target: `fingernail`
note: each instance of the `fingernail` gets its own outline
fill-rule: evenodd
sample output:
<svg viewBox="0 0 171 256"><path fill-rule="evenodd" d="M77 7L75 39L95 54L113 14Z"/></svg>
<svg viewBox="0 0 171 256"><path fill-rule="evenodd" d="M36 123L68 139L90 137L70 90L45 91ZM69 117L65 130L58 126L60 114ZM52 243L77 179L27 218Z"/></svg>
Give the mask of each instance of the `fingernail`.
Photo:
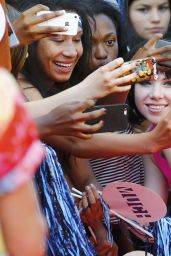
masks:
<svg viewBox="0 0 171 256"><path fill-rule="evenodd" d="M57 10L56 13L59 14L65 14L67 12L64 10Z"/></svg>
<svg viewBox="0 0 171 256"><path fill-rule="evenodd" d="M103 108L100 110L106 113L107 109L105 108Z"/></svg>

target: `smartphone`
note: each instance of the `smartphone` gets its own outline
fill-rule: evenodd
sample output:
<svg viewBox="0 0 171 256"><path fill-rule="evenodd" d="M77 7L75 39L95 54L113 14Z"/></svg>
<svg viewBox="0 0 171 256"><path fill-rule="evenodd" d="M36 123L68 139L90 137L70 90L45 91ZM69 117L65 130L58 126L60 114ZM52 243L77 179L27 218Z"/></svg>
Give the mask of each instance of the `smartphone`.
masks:
<svg viewBox="0 0 171 256"><path fill-rule="evenodd" d="M73 35L73 36L77 34L78 28L79 17L78 14L74 13L67 13L67 12L62 15L51 19L43 22L38 25L41 26L58 26L67 27L68 30L63 32L55 32L52 34L60 34L69 35ZM37 17L38 16L46 14L51 13L51 11L41 11L37 13Z"/></svg>
<svg viewBox="0 0 171 256"><path fill-rule="evenodd" d="M136 83L149 80L156 80L158 77L157 70L157 66L156 59L153 57L150 57L146 58L140 59L129 61L130 62L126 62L122 65L128 64L126 63L131 63L135 62L137 65L138 66L134 69L126 73L126 75L130 74L134 72L136 75L136 76L133 80L132 78L132 83Z"/></svg>
<svg viewBox="0 0 171 256"><path fill-rule="evenodd" d="M86 123L91 125L96 123L101 120L105 121L104 122L104 124L102 128L97 131L97 133L103 133L110 132L123 131L127 129L128 125L128 105L126 104L115 104L111 105L102 105L94 106L85 111L87 112L90 111L98 110L102 108L105 108L106 110L106 114L100 117L95 120L91 120L87 122Z"/></svg>
<svg viewBox="0 0 171 256"><path fill-rule="evenodd" d="M155 48L160 48L165 46L169 46L170 45L171 47L171 41L165 40L160 40L156 43ZM166 61L160 62L160 64L166 66L171 67L171 59L170 61ZM166 57L170 56L171 58L171 51L165 53L163 53L159 56L163 57L161 56Z"/></svg>

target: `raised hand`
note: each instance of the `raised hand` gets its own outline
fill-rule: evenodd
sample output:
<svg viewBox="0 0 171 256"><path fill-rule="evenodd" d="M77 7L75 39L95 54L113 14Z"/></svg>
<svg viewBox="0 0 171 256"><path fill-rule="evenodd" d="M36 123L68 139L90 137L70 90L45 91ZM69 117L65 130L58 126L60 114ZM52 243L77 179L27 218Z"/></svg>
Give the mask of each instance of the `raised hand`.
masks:
<svg viewBox="0 0 171 256"><path fill-rule="evenodd" d="M56 11L46 14L38 16L36 14L37 12L42 11L47 11L50 9L48 8L49 7L39 4L23 12L20 17L16 19L13 23L13 26L16 34L20 42L21 46L27 45L32 43L37 40L41 39L41 38L49 36L51 33L56 32L66 31L66 28L61 26L62 27L50 26L39 26L38 24L45 21L61 15L64 14L65 10Z"/></svg>
<svg viewBox="0 0 171 256"><path fill-rule="evenodd" d="M90 138L92 133L96 131L102 127L103 123L103 121L98 122L97 124L91 125L86 124L85 122L89 120L95 119L105 114L105 110L106 109L102 108L99 110L84 113L83 111L90 107L94 105L96 103L92 100L89 100L85 101L70 101L55 108L51 111L45 115L37 119L36 120L39 130L39 131L42 136L55 135L53 134L62 135L73 136L78 137L84 139Z"/></svg>
<svg viewBox="0 0 171 256"><path fill-rule="evenodd" d="M163 53L171 52L171 45L164 46L159 48L155 48L156 43L161 39L162 39L163 35L161 34L155 34L152 38L148 40L146 44L136 52L132 58L132 60L139 59L146 57L154 56L155 57L158 64L162 63L160 62L171 60L171 53L170 56L162 56Z"/></svg>
<svg viewBox="0 0 171 256"><path fill-rule="evenodd" d="M131 63L123 65L124 61L122 58L118 58L101 67L95 71L91 74L78 85L82 85L82 89L85 93L84 96L87 95L87 98L94 99L96 99L104 97L111 93L118 92L125 92L129 90L131 81L136 77L136 74L132 73L133 74L124 75L128 73L127 72L136 68L136 63Z"/></svg>
<svg viewBox="0 0 171 256"><path fill-rule="evenodd" d="M81 218L84 224L93 228L96 228L102 220L103 218L103 210L97 190L94 185L91 184L90 186L86 186L85 191L85 192L83 195L82 202L81 200L79 206L80 206L82 210L80 213Z"/></svg>
<svg viewBox="0 0 171 256"><path fill-rule="evenodd" d="M102 222L103 216L103 209L100 200L99 194L96 188L92 183L91 185L85 187L85 192L82 199L79 204L80 209L81 207L80 214L81 218L84 224L85 225L91 227L94 232L97 241L93 241L94 243L95 248L99 256L117 256L118 254L118 248L116 244L116 243L111 244L107 239L107 231Z"/></svg>

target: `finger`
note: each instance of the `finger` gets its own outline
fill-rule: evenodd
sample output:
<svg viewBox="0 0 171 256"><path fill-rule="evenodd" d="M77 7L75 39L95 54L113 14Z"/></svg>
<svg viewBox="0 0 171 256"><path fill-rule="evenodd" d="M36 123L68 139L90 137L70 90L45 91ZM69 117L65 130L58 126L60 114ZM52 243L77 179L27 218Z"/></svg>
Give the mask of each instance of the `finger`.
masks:
<svg viewBox="0 0 171 256"><path fill-rule="evenodd" d="M105 71L103 72L110 71L111 71L122 65L124 62L123 58L118 58L114 60L103 66L99 68L102 72Z"/></svg>
<svg viewBox="0 0 171 256"><path fill-rule="evenodd" d="M131 59L134 60L141 58L148 57L148 56L152 56L151 52L158 40L159 40L164 36L161 34L156 34L150 39L149 39L147 43L141 48L137 51Z"/></svg>
<svg viewBox="0 0 171 256"><path fill-rule="evenodd" d="M99 199L100 197L98 191L94 185L95 184L90 184L91 189L94 195L95 199Z"/></svg>
<svg viewBox="0 0 171 256"><path fill-rule="evenodd" d="M113 87L113 90L110 92L120 93L127 92L131 89L131 85L126 85L123 84Z"/></svg>
<svg viewBox="0 0 171 256"><path fill-rule="evenodd" d="M86 133L88 134L89 133L93 133L97 132L101 127L102 129L102 127L104 123L103 121L99 121L98 123L91 125L90 125L83 123L80 125L74 126L72 129L75 131Z"/></svg>
<svg viewBox="0 0 171 256"><path fill-rule="evenodd" d="M88 206L88 202L87 197L85 192L83 192L82 203L83 209L86 209Z"/></svg>
<svg viewBox="0 0 171 256"><path fill-rule="evenodd" d="M56 36L56 34L51 34L54 33L63 32L67 31L67 28L60 26L35 26L30 29L30 30L32 34L39 34L40 38L46 37L50 37L55 38Z"/></svg>
<svg viewBox="0 0 171 256"><path fill-rule="evenodd" d="M95 104L95 100L83 100L81 101L72 101L65 104L65 105L69 105L67 106L72 109L72 112L76 112L77 111L81 112L88 108L93 107Z"/></svg>
<svg viewBox="0 0 171 256"><path fill-rule="evenodd" d="M72 134L73 137L76 137L82 139L90 139L92 136L92 134L87 134L80 132L79 132L75 134Z"/></svg>
<svg viewBox="0 0 171 256"><path fill-rule="evenodd" d="M155 49L151 51L151 55L153 56L158 55L165 53L171 52L171 45L167 46L166 46L159 48L155 48Z"/></svg>
<svg viewBox="0 0 171 256"><path fill-rule="evenodd" d="M141 48L145 51L147 51L148 50L155 45L157 41L161 39L163 36L161 33L157 33L159 34L155 34L152 38L148 40L146 44Z"/></svg>
<svg viewBox="0 0 171 256"><path fill-rule="evenodd" d="M137 77L136 73L131 73L133 74L125 75L125 76L113 79L112 83L111 88L113 84L113 86L120 86L129 84L130 86L130 83L134 83L133 82L136 78Z"/></svg>
<svg viewBox="0 0 171 256"><path fill-rule="evenodd" d="M94 222L94 220L92 220L92 213L90 208L89 207L87 208L86 209L85 213L84 213L88 223L88 225L93 226Z"/></svg>
<svg viewBox="0 0 171 256"><path fill-rule="evenodd" d="M78 202L78 209L82 210L81 209L83 208L83 204L82 199Z"/></svg>
<svg viewBox="0 0 171 256"><path fill-rule="evenodd" d="M167 61L171 60L171 55L169 56L163 56L156 58L157 63L161 63L162 64L161 62Z"/></svg>
<svg viewBox="0 0 171 256"><path fill-rule="evenodd" d="M134 55L131 59L131 60L142 59L142 58L147 57L147 56L150 50L149 50L147 54L147 51L144 51L141 47Z"/></svg>
<svg viewBox="0 0 171 256"><path fill-rule="evenodd" d="M90 207L93 213L96 214L96 218L98 219L99 220L97 221L102 220L103 216L103 210L102 205L100 199L96 199L96 202L90 205Z"/></svg>
<svg viewBox="0 0 171 256"><path fill-rule="evenodd" d="M158 65L158 68L157 68L159 72L164 73L165 73L165 72L170 70L170 67L168 67L164 65L160 64L162 65Z"/></svg>
<svg viewBox="0 0 171 256"><path fill-rule="evenodd" d="M85 189L89 204L95 204L96 202L96 200L93 193L92 188L91 190L90 186L86 186Z"/></svg>
<svg viewBox="0 0 171 256"><path fill-rule="evenodd" d="M51 19L58 17L65 14L65 10L57 10L59 11L54 11L47 13L46 13L36 16L35 23L35 24L43 22L48 20Z"/></svg>
<svg viewBox="0 0 171 256"><path fill-rule="evenodd" d="M49 7L41 4L38 4L30 8L23 12L23 14L27 16L34 15L38 12L41 11L49 11Z"/></svg>
<svg viewBox="0 0 171 256"><path fill-rule="evenodd" d="M106 109L104 108L102 108L97 110L81 113L79 113L78 117L75 118L78 119L81 123L81 121L83 122L88 121L94 119L96 119L106 114Z"/></svg>
<svg viewBox="0 0 171 256"><path fill-rule="evenodd" d="M95 101L93 100L86 100L88 101L74 102L72 103L76 105L76 110L83 111L89 108L94 106L95 105Z"/></svg>
<svg viewBox="0 0 171 256"><path fill-rule="evenodd" d="M111 76L112 78L116 78L122 76L123 76L128 73L128 74L133 73L133 70L137 68L140 64L135 61L131 62L133 63L124 63L123 65L111 72Z"/></svg>

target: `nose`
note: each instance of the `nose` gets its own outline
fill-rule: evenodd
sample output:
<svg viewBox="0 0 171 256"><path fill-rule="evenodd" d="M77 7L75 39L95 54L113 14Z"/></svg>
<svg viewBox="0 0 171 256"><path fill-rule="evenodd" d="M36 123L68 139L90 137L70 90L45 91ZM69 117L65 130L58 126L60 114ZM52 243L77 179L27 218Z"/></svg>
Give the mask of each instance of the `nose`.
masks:
<svg viewBox="0 0 171 256"><path fill-rule="evenodd" d="M153 9L152 10L150 15L151 19L151 22L158 23L160 22L161 18L159 12L160 11L156 8L155 8Z"/></svg>
<svg viewBox="0 0 171 256"><path fill-rule="evenodd" d="M94 57L97 59L106 59L108 55L108 53L104 46L102 45L104 44L100 44L98 45L97 45L93 47Z"/></svg>
<svg viewBox="0 0 171 256"><path fill-rule="evenodd" d="M65 42L64 47L63 54L64 56L69 58L73 58L77 57L77 50L72 40L69 40Z"/></svg>
<svg viewBox="0 0 171 256"><path fill-rule="evenodd" d="M161 83L158 83L151 86L150 98L155 100L159 100L163 98L163 89L161 85L159 84Z"/></svg>

